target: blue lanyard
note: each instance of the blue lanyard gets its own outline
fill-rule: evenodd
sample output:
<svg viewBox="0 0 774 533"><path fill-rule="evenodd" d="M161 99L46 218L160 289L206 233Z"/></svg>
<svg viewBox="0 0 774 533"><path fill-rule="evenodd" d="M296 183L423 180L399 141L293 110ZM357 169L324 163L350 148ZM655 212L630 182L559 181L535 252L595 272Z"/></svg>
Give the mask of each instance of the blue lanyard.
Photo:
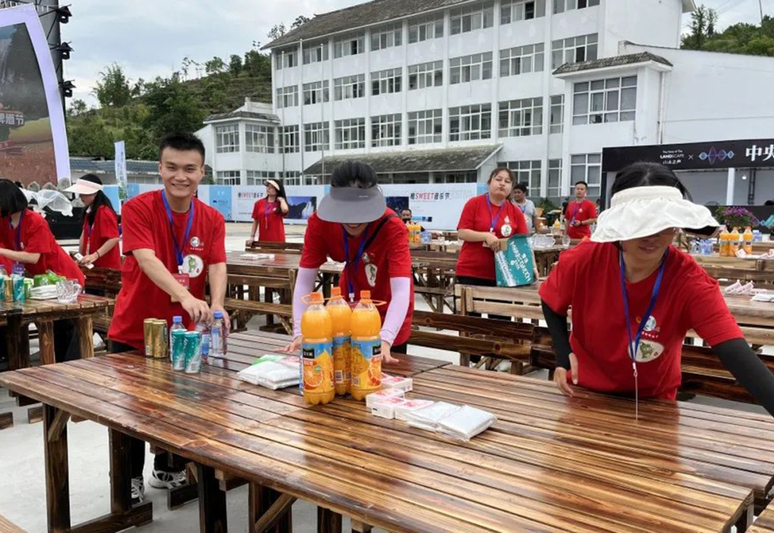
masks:
<svg viewBox="0 0 774 533"><path fill-rule="evenodd" d="M580 202L575 201L574 203L575 205L575 209L572 217L571 218L571 222L574 222L576 219L580 209L580 204L581 206L583 202L578 203Z"/></svg>
<svg viewBox="0 0 774 533"><path fill-rule="evenodd" d="M350 301L354 302L355 292L354 280L358 265L363 255L368 238L368 234L370 227L369 223L364 232L356 255L350 262L349 253L348 235L345 228L342 227L344 242L344 249L347 272L347 278L350 300Z"/></svg>
<svg viewBox="0 0 774 533"><path fill-rule="evenodd" d="M183 251L190 235L194 218L195 206L194 200L192 198L182 247L180 247L176 239L172 211L166 198L165 191L162 191L162 197L163 203L170 226L173 244L178 266L182 266L184 260Z"/></svg>
<svg viewBox="0 0 774 533"><path fill-rule="evenodd" d="M620 275L623 300L624 313L626 322L626 327L629 343L630 355L632 362L636 364L636 356L643 332L650 317L653 311L660 292L662 282L669 250L668 247L662 259L656 281L652 290L651 298L647 309L641 320L640 324L637 330L636 336L633 340L631 332L631 322L629 309L628 292L626 288L625 269L625 264L622 250L619 251L619 255Z"/></svg>
<svg viewBox="0 0 774 533"><path fill-rule="evenodd" d="M15 234L15 246L14 251L20 251L21 245L21 235L22 225L26 209L24 209L21 211ZM9 215L8 222L9 229L12 233L14 230L12 224L12 220L11 215Z"/></svg>
<svg viewBox="0 0 774 533"><path fill-rule="evenodd" d="M492 211L492 206L488 193L486 196L487 205L489 213L490 219L490 232L494 232L496 226L502 212L505 202L500 206L498 212L497 217L493 218Z"/></svg>

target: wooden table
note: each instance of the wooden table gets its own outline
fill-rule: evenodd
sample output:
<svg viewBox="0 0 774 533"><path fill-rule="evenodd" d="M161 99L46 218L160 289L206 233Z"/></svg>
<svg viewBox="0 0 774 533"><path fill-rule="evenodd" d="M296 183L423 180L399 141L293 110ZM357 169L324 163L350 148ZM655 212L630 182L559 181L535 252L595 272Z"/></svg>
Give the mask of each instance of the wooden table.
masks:
<svg viewBox="0 0 774 533"><path fill-rule="evenodd" d="M1 374L0 384L44 402L48 517L51 530L62 531L70 528L66 422L70 413L82 416L111 428L111 514L92 524L89 530L113 531L152 520L150 503L131 509L125 434L139 437L196 462L202 531L226 531L226 494L218 490L216 470L250 481L250 521L274 525L297 497L319 505L319 531L341 531L341 514L357 522L396 531L533 531L555 529L578 531L727 531L735 524L745 527L751 517L753 496L761 496L771 486L774 464L769 456L774 444L774 424L768 417L702 406L643 401L640 421L634 421L632 402L585 392L570 400L560 395L551 382L448 366L415 373L415 396L485 407L500 418L494 427L468 443L452 442L441 436L369 415L363 403L341 398L325 406L306 406L295 388L272 392L234 379L234 370L245 365L229 356L205 367L203 374L189 375L171 371L169 363L132 355L115 355ZM250 336L235 335L232 344L247 343L248 356L260 356L270 339L251 344ZM262 501L263 488L277 491L274 502Z"/></svg>
<svg viewBox="0 0 774 533"><path fill-rule="evenodd" d="M768 505L759 516L752 527L748 531L751 533L774 533L774 506Z"/></svg>
<svg viewBox="0 0 774 533"><path fill-rule="evenodd" d="M738 280L743 282L752 281L757 285L770 286L774 284L774 259L758 259L730 257L710 256L691 254L694 259L715 279L728 280L728 285Z"/></svg>

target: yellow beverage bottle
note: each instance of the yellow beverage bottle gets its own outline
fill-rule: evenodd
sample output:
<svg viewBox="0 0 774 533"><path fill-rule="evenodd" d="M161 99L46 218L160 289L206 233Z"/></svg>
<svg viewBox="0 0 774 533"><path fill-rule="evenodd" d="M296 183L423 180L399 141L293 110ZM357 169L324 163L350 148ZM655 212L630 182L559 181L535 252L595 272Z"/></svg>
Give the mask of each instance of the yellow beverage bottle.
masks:
<svg viewBox="0 0 774 533"><path fill-rule="evenodd" d="M736 257L736 253L739 248L740 238L740 234L738 228L734 227L730 234L729 257Z"/></svg>
<svg viewBox="0 0 774 533"><path fill-rule="evenodd" d="M750 226L747 226L744 232L743 237L743 247L744 251L748 254L753 254L753 239L754 237Z"/></svg>
<svg viewBox="0 0 774 533"><path fill-rule="evenodd" d="M352 372L351 395L357 400L363 400L366 395L381 389L381 341L380 337L381 323L381 318L378 311L372 302L370 291L361 291L361 298L351 315Z"/></svg>
<svg viewBox="0 0 774 533"><path fill-rule="evenodd" d="M417 244L421 242L421 238L420 231L421 227L417 222L412 222L410 226L410 238L411 242Z"/></svg>
<svg viewBox="0 0 774 533"><path fill-rule="evenodd" d="M719 235L719 255L722 257L728 257L730 248L730 234L725 226L723 226Z"/></svg>
<svg viewBox="0 0 774 533"><path fill-rule="evenodd" d="M303 380L303 395L307 403L314 404L324 404L330 402L335 396L333 377L332 336L332 322L331 317L324 305L324 300L321 293L311 293L310 298L310 305L302 316L301 331L303 339L302 350Z"/></svg>
<svg viewBox="0 0 774 533"><path fill-rule="evenodd" d="M337 395L345 395L349 390L351 379L351 346L350 342L351 330L351 316L352 312L349 305L343 298L339 287L334 287L329 301L326 307L331 318L333 335L332 340L334 380L334 387Z"/></svg>

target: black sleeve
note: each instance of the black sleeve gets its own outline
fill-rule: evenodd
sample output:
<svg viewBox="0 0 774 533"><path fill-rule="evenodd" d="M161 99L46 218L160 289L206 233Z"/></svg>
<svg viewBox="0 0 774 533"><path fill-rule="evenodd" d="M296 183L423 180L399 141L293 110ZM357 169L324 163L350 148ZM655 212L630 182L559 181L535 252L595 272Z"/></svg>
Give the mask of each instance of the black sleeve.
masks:
<svg viewBox="0 0 774 533"><path fill-rule="evenodd" d="M551 309L546 303L541 300L542 309L553 342L553 346L556 357L556 366L570 370L570 362L569 355L572 350L570 344L568 329L567 317L558 314Z"/></svg>
<svg viewBox="0 0 774 533"><path fill-rule="evenodd" d="M774 375L753 351L744 339L733 339L711 347L724 365L733 375L737 381L774 417Z"/></svg>

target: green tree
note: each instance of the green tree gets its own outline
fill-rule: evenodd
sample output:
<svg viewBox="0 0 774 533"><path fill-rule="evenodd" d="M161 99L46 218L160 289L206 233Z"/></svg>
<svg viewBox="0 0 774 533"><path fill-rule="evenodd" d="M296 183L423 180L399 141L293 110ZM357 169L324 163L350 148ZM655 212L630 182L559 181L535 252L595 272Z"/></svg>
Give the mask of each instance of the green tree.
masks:
<svg viewBox="0 0 774 533"><path fill-rule="evenodd" d="M88 110L87 105L82 99L76 99L71 102L67 109L67 117L75 117L83 114Z"/></svg>
<svg viewBox="0 0 774 533"><path fill-rule="evenodd" d="M299 15L293 23L289 29L294 30L306 23L310 21L311 19L303 15Z"/></svg>
<svg viewBox="0 0 774 533"><path fill-rule="evenodd" d="M125 75L121 66L115 63L107 67L104 72L100 72L100 79L97 83L94 92L101 106L106 107L119 107L127 104L131 98L132 88L131 90L130 81Z"/></svg>
<svg viewBox="0 0 774 533"><path fill-rule="evenodd" d="M149 110L149 114L144 121L144 125L150 129L159 137L171 132L193 132L201 128L205 114L201 102L186 84L182 83L177 72L172 77L166 79L158 78L152 83L147 85L147 91L144 98Z"/></svg>
<svg viewBox="0 0 774 533"><path fill-rule="evenodd" d="M765 15L760 25L741 23L730 26L721 32L717 30L717 13L701 5L692 15L691 32L683 37L682 48L687 49L774 57L774 17Z"/></svg>
<svg viewBox="0 0 774 533"><path fill-rule="evenodd" d="M230 55L229 70L234 77L238 77L242 71L243 67L242 57L236 54Z"/></svg>
<svg viewBox="0 0 774 533"><path fill-rule="evenodd" d="M213 75L219 74L225 70L226 66L225 62L219 57L214 57L205 63L205 71L208 76Z"/></svg>
<svg viewBox="0 0 774 533"><path fill-rule="evenodd" d="M277 39L283 36L287 31L285 25L282 23L273 26L269 32L267 33L267 37L272 41Z"/></svg>

